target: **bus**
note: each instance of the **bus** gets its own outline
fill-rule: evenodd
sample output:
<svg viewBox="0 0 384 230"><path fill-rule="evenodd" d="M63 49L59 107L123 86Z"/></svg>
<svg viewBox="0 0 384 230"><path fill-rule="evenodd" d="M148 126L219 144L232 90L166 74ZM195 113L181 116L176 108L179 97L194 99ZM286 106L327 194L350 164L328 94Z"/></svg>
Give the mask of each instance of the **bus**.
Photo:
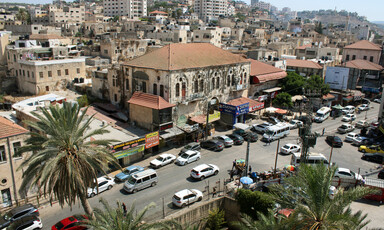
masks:
<svg viewBox="0 0 384 230"><path fill-rule="evenodd" d="M290 134L290 128L288 124L286 123L278 123L278 124L267 127L265 132L263 135L263 141L264 139L267 143L268 142L282 138Z"/></svg>
<svg viewBox="0 0 384 230"><path fill-rule="evenodd" d="M330 116L331 110L329 107L324 107L320 108L317 112L315 118L314 116L314 121L320 123L324 121Z"/></svg>

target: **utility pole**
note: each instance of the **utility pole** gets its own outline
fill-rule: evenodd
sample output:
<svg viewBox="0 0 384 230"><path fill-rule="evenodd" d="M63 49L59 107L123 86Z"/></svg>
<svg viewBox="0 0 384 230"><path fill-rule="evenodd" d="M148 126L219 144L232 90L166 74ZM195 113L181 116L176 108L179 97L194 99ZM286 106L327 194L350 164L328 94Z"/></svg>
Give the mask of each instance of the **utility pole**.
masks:
<svg viewBox="0 0 384 230"><path fill-rule="evenodd" d="M208 127L209 121L210 105L210 101L208 101L207 113L206 120L205 132L205 136L204 140L207 140L208 136Z"/></svg>
<svg viewBox="0 0 384 230"><path fill-rule="evenodd" d="M245 165L245 171L244 169L245 175L243 176L247 176L248 174L249 157L250 141L250 137L248 137L247 142L246 156Z"/></svg>
<svg viewBox="0 0 384 230"><path fill-rule="evenodd" d="M278 155L279 149L280 139L278 139L278 141L276 151L275 161L274 170L274 175L276 175L276 169L277 165Z"/></svg>

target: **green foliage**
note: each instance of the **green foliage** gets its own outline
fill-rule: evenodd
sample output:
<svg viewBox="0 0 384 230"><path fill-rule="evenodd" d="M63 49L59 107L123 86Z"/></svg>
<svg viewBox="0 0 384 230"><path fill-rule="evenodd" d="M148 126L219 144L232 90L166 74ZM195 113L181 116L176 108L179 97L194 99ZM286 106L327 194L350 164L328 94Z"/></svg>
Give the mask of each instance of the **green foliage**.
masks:
<svg viewBox="0 0 384 230"><path fill-rule="evenodd" d="M117 22L119 20L119 16L117 15L113 17L112 20L113 22Z"/></svg>
<svg viewBox="0 0 384 230"><path fill-rule="evenodd" d="M4 95L5 94L0 94L0 102L3 103L5 102Z"/></svg>
<svg viewBox="0 0 384 230"><path fill-rule="evenodd" d="M291 95L302 95L303 93L302 88L304 87L305 83L305 78L297 73L292 71L287 73L287 77L284 78L281 84L282 92L286 92L290 94Z"/></svg>
<svg viewBox="0 0 384 230"><path fill-rule="evenodd" d="M258 211L265 214L268 212L268 209L272 208L274 204L274 202L268 194L258 191L252 191L245 189L239 189L235 199L237 200L240 207L240 211L245 214L250 216L254 219L258 219L257 214Z"/></svg>
<svg viewBox="0 0 384 230"><path fill-rule="evenodd" d="M245 21L246 17L244 14L240 13L236 13L235 17L238 18L239 21Z"/></svg>
<svg viewBox="0 0 384 230"><path fill-rule="evenodd" d="M278 107L289 108L293 106L292 98L290 94L286 92L281 92L283 93L280 93L275 97L273 101L273 105Z"/></svg>
<svg viewBox="0 0 384 230"><path fill-rule="evenodd" d="M320 34L323 34L323 27L321 22L317 23L316 23L315 27L315 31Z"/></svg>
<svg viewBox="0 0 384 230"><path fill-rule="evenodd" d="M81 32L77 32L75 35L75 37L82 37L83 36Z"/></svg>
<svg viewBox="0 0 384 230"><path fill-rule="evenodd" d="M89 103L88 98L86 94L82 95L81 97L77 98L77 101L80 107L85 107L89 105Z"/></svg>
<svg viewBox="0 0 384 230"><path fill-rule="evenodd" d="M29 24L31 24L31 18L30 14L27 10L23 8L19 8L18 11L18 13L16 15L16 19L21 21L26 22Z"/></svg>
<svg viewBox="0 0 384 230"><path fill-rule="evenodd" d="M366 216L359 211L353 214L349 206L352 201L359 199L373 191L367 187L358 186L345 191L340 187L332 200L329 196L329 189L337 166L332 166L329 168L325 165L318 165L314 166L301 164L297 174L284 180L284 186L280 184L276 184L269 187L273 198L283 208L291 208L295 210L286 221L296 226L294 229L362 229L367 223L365 220Z"/></svg>
<svg viewBox="0 0 384 230"><path fill-rule="evenodd" d="M304 87L305 89L316 90L320 89L323 96L329 93L330 92L330 88L329 85L324 83L324 79L321 77L317 75L313 75L308 78Z"/></svg>
<svg viewBox="0 0 384 230"><path fill-rule="evenodd" d="M233 225L241 230L247 230L251 229L256 230L288 230L295 229L287 223L286 219L288 219L283 215L275 215L274 211L270 208L266 214L259 212L257 214L259 218L259 220L251 219L253 218L247 215L243 214L242 213L242 217L241 221L232 223Z"/></svg>
<svg viewBox="0 0 384 230"><path fill-rule="evenodd" d="M222 228L222 227L225 223L225 214L224 210L221 210L217 208L209 212L209 215L207 219L205 220L207 221L205 227L205 229L210 230L218 230Z"/></svg>

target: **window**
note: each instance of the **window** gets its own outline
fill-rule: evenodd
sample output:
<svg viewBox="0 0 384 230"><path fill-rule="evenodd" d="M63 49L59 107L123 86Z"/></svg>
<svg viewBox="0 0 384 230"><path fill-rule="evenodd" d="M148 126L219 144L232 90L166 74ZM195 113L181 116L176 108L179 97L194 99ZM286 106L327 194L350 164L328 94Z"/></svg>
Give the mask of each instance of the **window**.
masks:
<svg viewBox="0 0 384 230"><path fill-rule="evenodd" d="M23 76L25 76L25 70L22 70Z"/></svg>
<svg viewBox="0 0 384 230"><path fill-rule="evenodd" d="M67 69L65 69L65 75L69 75L69 70Z"/></svg>
<svg viewBox="0 0 384 230"><path fill-rule="evenodd" d="M180 95L180 85L181 84L177 83L175 89L176 92L175 93L176 97L179 97Z"/></svg>
<svg viewBox="0 0 384 230"><path fill-rule="evenodd" d="M112 86L115 87L117 86L117 76L113 75L112 78Z"/></svg>
<svg viewBox="0 0 384 230"><path fill-rule="evenodd" d="M30 75L30 72L28 70L27 72L27 76L29 79Z"/></svg>
<svg viewBox="0 0 384 230"><path fill-rule="evenodd" d="M373 62L373 56L370 56L370 62Z"/></svg>
<svg viewBox="0 0 384 230"><path fill-rule="evenodd" d="M48 71L48 77L52 77L52 71Z"/></svg>
<svg viewBox="0 0 384 230"><path fill-rule="evenodd" d="M126 79L125 84L126 82L126 86L125 86L127 91L128 89L129 91L129 79Z"/></svg>
<svg viewBox="0 0 384 230"><path fill-rule="evenodd" d="M232 75L232 80L231 78L232 84L232 86L235 86L235 77L236 76Z"/></svg>
<svg viewBox="0 0 384 230"><path fill-rule="evenodd" d="M349 61L350 57L350 55L346 55L346 61Z"/></svg>
<svg viewBox="0 0 384 230"><path fill-rule="evenodd" d="M230 84L230 78L231 80L230 75L228 75L227 78L227 85L229 88Z"/></svg>
<svg viewBox="0 0 384 230"><path fill-rule="evenodd" d="M146 82L142 82L142 92L146 93Z"/></svg>
<svg viewBox="0 0 384 230"><path fill-rule="evenodd" d="M41 78L43 78L44 77L43 72L39 72L40 79Z"/></svg>
<svg viewBox="0 0 384 230"><path fill-rule="evenodd" d="M366 60L367 60L367 56L364 56L363 59Z"/></svg>
<svg viewBox="0 0 384 230"><path fill-rule="evenodd" d="M61 70L57 70L57 75L60 76L61 76Z"/></svg>
<svg viewBox="0 0 384 230"><path fill-rule="evenodd" d="M114 94L114 101L117 102L117 94Z"/></svg>
<svg viewBox="0 0 384 230"><path fill-rule="evenodd" d="M199 87L200 87L199 91L202 92L204 91L204 80L202 79L201 78L200 83Z"/></svg>
<svg viewBox="0 0 384 230"><path fill-rule="evenodd" d="M7 160L6 156L5 147L6 146L0 146L0 162L3 162Z"/></svg>
<svg viewBox="0 0 384 230"><path fill-rule="evenodd" d="M164 97L164 85L160 85L160 96L163 97Z"/></svg>
<svg viewBox="0 0 384 230"><path fill-rule="evenodd" d="M198 93L198 81L197 78L194 82L194 93Z"/></svg>
<svg viewBox="0 0 384 230"><path fill-rule="evenodd" d="M215 79L213 77L212 80L211 90L215 89Z"/></svg>
<svg viewBox="0 0 384 230"><path fill-rule="evenodd" d="M149 181L150 180L150 176L145 177L143 178L143 182Z"/></svg>
<svg viewBox="0 0 384 230"><path fill-rule="evenodd" d="M220 85L220 79L218 76L216 79L216 89L219 89Z"/></svg>
<svg viewBox="0 0 384 230"><path fill-rule="evenodd" d="M157 95L157 85L155 82L153 85L153 94L156 95Z"/></svg>
<svg viewBox="0 0 384 230"><path fill-rule="evenodd" d="M17 142L13 143L13 146L14 154L16 154L18 150L21 146L21 142Z"/></svg>
<svg viewBox="0 0 384 230"><path fill-rule="evenodd" d="M352 58L352 60L355 60L356 59L356 55L353 55Z"/></svg>
<svg viewBox="0 0 384 230"><path fill-rule="evenodd" d="M36 77L34 76L34 72L31 72L32 78Z"/></svg>
<svg viewBox="0 0 384 230"><path fill-rule="evenodd" d="M77 74L80 74L80 68L77 68Z"/></svg>
<svg viewBox="0 0 384 230"><path fill-rule="evenodd" d="M104 50L104 54L108 54L108 50Z"/></svg>

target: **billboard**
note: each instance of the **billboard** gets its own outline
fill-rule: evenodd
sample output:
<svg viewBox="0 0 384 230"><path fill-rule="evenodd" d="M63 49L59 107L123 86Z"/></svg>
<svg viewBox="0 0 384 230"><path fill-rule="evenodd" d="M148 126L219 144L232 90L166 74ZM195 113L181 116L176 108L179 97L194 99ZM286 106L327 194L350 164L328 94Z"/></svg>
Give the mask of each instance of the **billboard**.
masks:
<svg viewBox="0 0 384 230"><path fill-rule="evenodd" d="M329 84L331 89L344 90L346 90L347 89L349 73L349 68L337 67L327 67L326 71L325 78L324 82L328 84Z"/></svg>

